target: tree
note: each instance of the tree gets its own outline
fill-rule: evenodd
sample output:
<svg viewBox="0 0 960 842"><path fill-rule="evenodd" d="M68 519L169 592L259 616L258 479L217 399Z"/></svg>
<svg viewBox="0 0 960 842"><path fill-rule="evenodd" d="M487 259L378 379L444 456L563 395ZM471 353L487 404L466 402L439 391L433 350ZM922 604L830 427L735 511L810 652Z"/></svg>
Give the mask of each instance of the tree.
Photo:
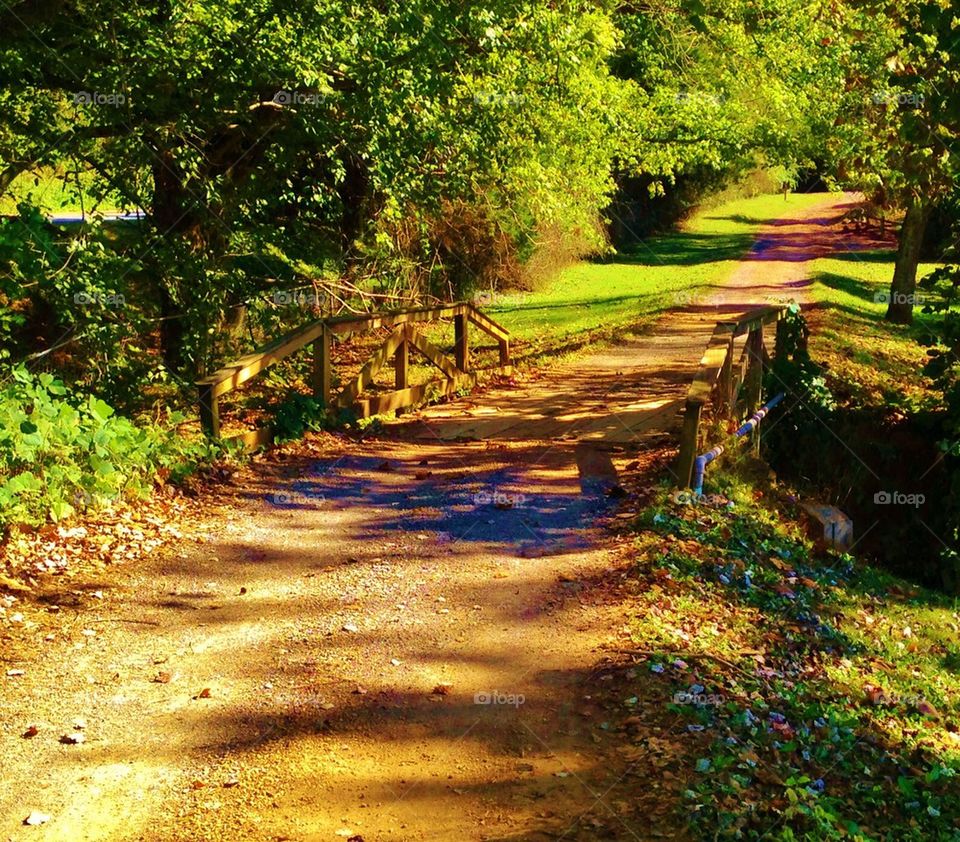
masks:
<svg viewBox="0 0 960 842"><path fill-rule="evenodd" d="M843 159L851 182L880 192L905 210L886 316L887 321L906 324L912 322L917 271L925 231L931 210L950 193L960 172L960 148L957 143L960 120L960 56L957 49L956 13L950 3L903 1L893 4L864 3L857 6L863 25L863 50L858 67L855 59L848 82L850 111L838 133L847 144Z"/></svg>

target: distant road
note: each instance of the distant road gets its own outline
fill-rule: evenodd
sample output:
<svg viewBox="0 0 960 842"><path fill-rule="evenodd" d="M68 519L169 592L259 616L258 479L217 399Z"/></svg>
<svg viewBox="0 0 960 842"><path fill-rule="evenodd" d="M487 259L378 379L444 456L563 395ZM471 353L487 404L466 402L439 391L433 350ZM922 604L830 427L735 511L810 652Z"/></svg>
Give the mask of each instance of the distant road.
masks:
<svg viewBox="0 0 960 842"><path fill-rule="evenodd" d="M74 224L79 224L95 216L91 214L83 214L78 213L66 213L51 215L48 218L51 223L59 225ZM134 211L132 212L120 212L98 214L94 215L101 218L105 221L137 221L146 217L145 211Z"/></svg>

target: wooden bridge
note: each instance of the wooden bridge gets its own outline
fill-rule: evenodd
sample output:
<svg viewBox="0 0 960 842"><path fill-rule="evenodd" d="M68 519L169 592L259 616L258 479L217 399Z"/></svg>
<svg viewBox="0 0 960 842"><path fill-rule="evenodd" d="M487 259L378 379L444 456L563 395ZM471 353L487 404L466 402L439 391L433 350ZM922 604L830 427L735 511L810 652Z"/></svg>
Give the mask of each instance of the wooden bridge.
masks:
<svg viewBox="0 0 960 842"><path fill-rule="evenodd" d="M418 420L425 428L423 437L435 440L494 439L635 442L648 433L679 439L679 456L674 469L679 486L689 485L695 456L710 446L705 435L719 426L704 421L738 420L753 412L760 403L764 373L773 357L785 353L781 328L788 307L772 306L751 309L736 318L716 321L697 369L688 373L685 398L681 378L660 356L652 366L640 343L626 344L587 365L578 362L554 370L546 385L488 391L481 400L486 407L453 404L425 409ZM348 315L316 320L239 359L198 382L201 421L208 436L220 437L219 399L287 357L309 347L313 352L312 385L317 401L335 410L347 410L360 418L396 412L474 387L481 373L512 374L509 331L471 304L463 302L445 306L416 308L371 315ZM341 380L339 392L333 394L331 340L386 330L390 330L356 375ZM494 341L499 364L483 369L474 368L471 358L471 326ZM409 381L409 351L416 351L443 376L412 386ZM425 335L431 323L451 321L455 327L452 358ZM688 321L689 335L678 327L678 352L690 357L690 343L702 342L706 325L702 318ZM394 389L365 396L376 376L392 360ZM233 437L252 449L271 440L272 430L267 426ZM657 335L655 343L669 345L672 337Z"/></svg>
<svg viewBox="0 0 960 842"><path fill-rule="evenodd" d="M333 409L350 410L362 418L411 407L425 400L471 388L477 381L478 371L471 366L470 325L493 338L498 345L499 365L492 370L504 374L511 374L509 332L470 303L463 302L446 306L415 308L372 315L347 315L315 320L285 335L263 348L239 359L197 382L201 422L206 434L215 438L220 436L219 399L265 371L271 366L309 346L313 349L313 391L320 403ZM393 329L355 377L346 382L335 397L332 391L332 368L331 341L334 336L342 337L384 329ZM419 325L452 319L455 333L453 360L418 331ZM421 354L443 374L442 378L412 386L408 382L409 353L411 349ZM364 399L361 395L390 358L394 360L395 390ZM266 426L235 437L250 449L272 440L272 429Z"/></svg>

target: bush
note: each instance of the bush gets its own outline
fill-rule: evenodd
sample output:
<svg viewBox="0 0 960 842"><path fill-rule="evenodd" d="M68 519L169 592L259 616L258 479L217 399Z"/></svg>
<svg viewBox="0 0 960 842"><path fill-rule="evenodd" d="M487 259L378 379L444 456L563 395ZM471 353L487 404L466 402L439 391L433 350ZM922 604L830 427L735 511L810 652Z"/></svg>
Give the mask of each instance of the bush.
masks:
<svg viewBox="0 0 960 842"><path fill-rule="evenodd" d="M21 366L13 368L11 380L0 389L0 513L0 528L16 524L40 525L48 520L59 521L80 510L125 497L139 497L148 494L157 480L177 479L212 454L211 445L201 441L188 441L177 436L176 425L183 419L172 414L164 425L139 426L129 419L116 415L113 408L95 396L78 397L70 394L64 385L48 373L33 375Z"/></svg>

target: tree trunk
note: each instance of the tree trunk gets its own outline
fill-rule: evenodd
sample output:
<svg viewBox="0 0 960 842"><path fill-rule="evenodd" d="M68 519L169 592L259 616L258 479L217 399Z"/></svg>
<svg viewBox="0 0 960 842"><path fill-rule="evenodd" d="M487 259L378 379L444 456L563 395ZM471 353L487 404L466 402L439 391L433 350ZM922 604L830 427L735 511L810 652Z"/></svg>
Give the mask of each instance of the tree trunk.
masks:
<svg viewBox="0 0 960 842"><path fill-rule="evenodd" d="M179 237L192 239L198 225L194 205L184 188L182 176L174 156L169 150L160 149L152 166L153 184L153 200L151 206L150 222L158 239L162 240ZM167 368L174 372L183 373L184 363L184 344L187 328L183 313L183 306L176 301L176 279L168 276L170 255L162 249L149 249L145 259L151 267L150 273L159 300L161 320L160 325L160 341L162 357Z"/></svg>
<svg viewBox="0 0 960 842"><path fill-rule="evenodd" d="M912 324L917 271L926 226L931 206L921 199L914 198L907 207L905 216L901 229L893 279L891 284L885 320L898 324Z"/></svg>

